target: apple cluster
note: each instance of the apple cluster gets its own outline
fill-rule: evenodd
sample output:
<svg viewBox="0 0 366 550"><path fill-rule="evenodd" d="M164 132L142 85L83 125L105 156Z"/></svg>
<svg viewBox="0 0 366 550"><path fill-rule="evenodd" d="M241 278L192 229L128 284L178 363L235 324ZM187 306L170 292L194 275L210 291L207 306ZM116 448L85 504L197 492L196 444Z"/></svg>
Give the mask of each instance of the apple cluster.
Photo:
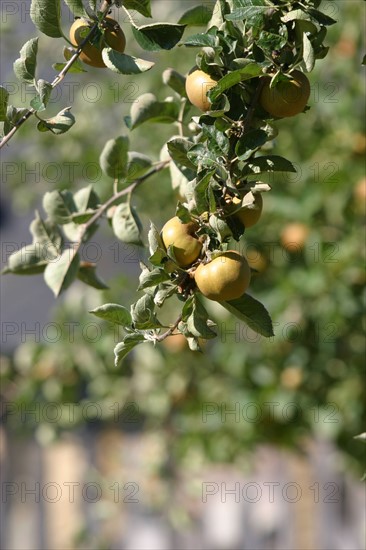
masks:
<svg viewBox="0 0 366 550"><path fill-rule="evenodd" d="M251 271L246 258L234 250L225 251L213 255L203 256L202 238L196 234L200 227L199 223L195 221L184 223L176 216L169 220L162 229L162 238L165 248L172 250L177 265L182 268L187 269L195 281L196 288L208 299L222 302L236 299L243 295L250 283ZM271 78L264 76L260 95L258 99L261 107L271 116L278 118L295 116L304 110L310 95L310 83L302 71L294 70L288 80L280 80L275 86L271 87ZM261 216L263 205L262 194L253 192L254 198L250 206L243 206L242 198L234 194L225 193L223 208L224 214L227 218L234 217L236 222L246 229L256 224ZM209 75L195 66L186 77L186 91L189 101L200 110L205 112L210 110L211 103L207 93L218 83ZM240 193L240 182L238 182L238 193Z"/></svg>

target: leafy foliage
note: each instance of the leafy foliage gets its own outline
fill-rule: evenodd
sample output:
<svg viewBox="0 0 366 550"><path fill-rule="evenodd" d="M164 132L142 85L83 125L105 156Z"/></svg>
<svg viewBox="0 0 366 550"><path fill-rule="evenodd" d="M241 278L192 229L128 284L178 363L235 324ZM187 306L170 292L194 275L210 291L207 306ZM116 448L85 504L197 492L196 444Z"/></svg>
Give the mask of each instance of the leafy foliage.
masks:
<svg viewBox="0 0 366 550"><path fill-rule="evenodd" d="M269 154L276 133L269 121L271 116L260 107L259 100L265 77L270 76L272 87L287 77L296 66L311 72L317 59L323 58L327 50L323 45L327 27L335 22L310 1L302 5L294 1L287 4L257 0L253 2L217 2L215 9L198 7L188 10L176 24L160 22L137 26L129 10L135 10L147 17L151 16L149 2L125 4L133 35L139 46L149 52L172 49L181 41L186 48L202 48L196 58L197 67L218 83L206 94L211 104L208 111L193 119L194 129L186 136L183 129L191 119L191 104L187 99L185 77L170 69L163 74L163 82L174 91L174 95L161 102L153 93L142 93L132 105L129 117L124 118L126 125L132 132L148 123L177 125L180 137L171 137L162 148L161 161L154 169L152 160L139 152L129 152L130 140L126 135L107 141L98 160L105 176L113 180L114 194L104 205L87 187L78 198L69 191L52 191L45 195L43 205L48 217L44 222L38 217L34 223L42 242L53 245L52 261L33 253L22 262L18 253L10 258L7 270L14 273L44 270L45 281L57 297L77 278L98 289L106 285L96 277L95 266L80 262L79 249L93 234L101 216L107 213L115 236L125 243L143 246L142 225L136 209L131 203L133 192L147 178L169 165L173 188L179 187L182 197L175 212L183 223L195 223L195 237L203 243L201 255L187 267L182 268L177 260L173 246L165 247L156 229L152 224L148 237L150 248L150 264L143 264L138 291L144 293L131 308L131 322L125 326L127 343L117 347L117 364L138 344L145 341L157 342L178 331L186 337L191 349L199 349L199 340L216 337L205 304L199 300L194 278L195 269L246 236L246 228L235 216L234 202L238 201L242 210L255 208L255 194L270 190L271 186L257 179L275 173L297 172L294 165L283 156ZM35 86L37 93L29 106L37 112L45 110L54 84L35 78L38 39L32 39L24 45L14 66L18 78ZM247 294L240 298L222 305L260 334L269 337L273 335L272 322L264 306ZM59 0L33 0L31 8L32 19L39 30L50 37L61 37ZM105 65L114 72L125 74L140 74L152 68L154 63L104 47L102 54ZM67 107L55 117L38 121L38 130L61 134L70 129L75 121ZM166 334L156 312L174 294L182 304L182 311L175 323L168 325ZM75 15L84 16L88 10L81 1L67 3ZM205 26L206 30L183 39L185 28ZM66 48L63 53L70 66L78 60ZM99 12L93 9L101 24L108 7L102 4ZM89 34L100 33L102 28L94 24ZM65 237L76 243L71 248L63 244ZM4 95L3 118L9 119ZM110 315L109 320L118 323L118 316Z"/></svg>
<svg viewBox="0 0 366 550"><path fill-rule="evenodd" d="M166 436L171 451L186 468L198 460L235 460L240 466L247 462L249 448L257 443L298 444L305 434L327 435L353 456L362 458L363 444L351 438L364 431L362 376L364 360L362 296L364 281L359 227L363 219L362 200L354 198L355 185L363 176L364 140L360 112L361 85L356 75L362 58L356 7L341 3L352 32L343 33L341 26L328 29L329 19L311 11L323 9L319 2L289 2L232 2L233 9L248 8L245 19L219 2L208 25L217 28L185 38L184 42L210 44L210 48L199 51L183 45L169 53L168 65L182 70L196 63L215 78L222 87L211 112L201 114L187 103L183 73L163 78L164 88L155 69L137 79L148 79L148 87L163 110L168 104L168 124L154 113L131 131L127 155L120 155L127 166L112 192L114 177L104 172L92 187L81 175L56 183L57 195L48 198L47 212L37 214L31 226L32 242L9 258L6 271L21 274L43 273L49 264L80 242L77 276L66 259L52 285L60 293L72 278L55 318L60 327L76 321L79 327L95 321L103 336L95 342L82 335L74 341L69 334L55 343L28 342L19 347L11 369L2 371L11 399L48 401L50 392L61 408L65 402L100 402L103 421L116 423L110 403L134 401L139 406L139 421ZM194 289L189 271L175 264L174 250L165 250L159 230L162 222L176 213L186 223L193 217L199 224L204 247L201 259L227 247L237 246L249 257L257 256L259 263L254 262L251 288L232 313L227 305L204 301ZM136 266L119 261L120 276L101 294L93 290L106 287L96 274L97 266L82 260L82 250L103 218L111 225L118 204L136 206L140 219L154 218L148 235L140 231L141 242L149 242L149 259L139 247L141 274L137 283ZM52 160L79 161L81 149L84 163L98 159L108 138L127 134L131 124L121 127L128 101L123 106L110 96L107 108L77 105L81 115L65 140L61 135L50 148L48 136L36 136ZM327 41L332 45L327 62L315 63L309 112L292 119L275 122L258 105L251 109L262 74L272 76L273 86L296 66L308 72L313 62L327 54ZM249 207L254 190L266 193L263 222L247 231L225 214L224 187ZM248 403L255 402L260 415L256 423L248 417L237 423L233 415L222 418L220 409L202 421L202 408L207 402L230 407L239 402L244 415ZM284 225L297 220L310 229L306 247L287 250L278 241ZM44 181L32 186L17 175L7 180L14 190L15 204L28 204L39 190L55 191L55 183ZM6 117L4 133L10 131L28 110L10 105L6 91L1 93L1 111ZM103 302L121 312L121 324L101 315L93 317L87 312L103 309ZM17 135L25 158L34 161L28 128ZM133 267L133 289L140 291L137 303L128 308L132 290L125 274L126 267ZM259 74L244 80L229 75L250 64ZM197 34L193 15L179 22ZM54 431L67 427L60 422L47 427ZM272 324L259 300L274 314ZM150 4L128 2L133 10ZM117 82L108 79L106 69L101 76L112 86ZM171 201L180 193L175 213ZM179 436L170 440L171 429L178 430ZM226 155L231 161L232 171L223 160ZM202 348L205 354L193 353L190 349ZM127 80L122 78L118 84L121 90ZM117 368L112 365L113 347ZM271 416L269 401L276 407ZM88 121L92 112L93 132ZM173 191L166 185L170 177ZM84 419L76 416L75 425ZM284 408L294 402L298 407Z"/></svg>

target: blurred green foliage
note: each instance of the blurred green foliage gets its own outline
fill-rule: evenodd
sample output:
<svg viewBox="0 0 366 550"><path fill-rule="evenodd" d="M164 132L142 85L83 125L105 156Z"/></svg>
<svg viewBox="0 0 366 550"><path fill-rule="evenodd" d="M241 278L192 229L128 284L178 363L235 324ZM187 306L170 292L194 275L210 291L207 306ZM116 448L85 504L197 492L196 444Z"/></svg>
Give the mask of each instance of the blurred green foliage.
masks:
<svg viewBox="0 0 366 550"><path fill-rule="evenodd" d="M207 345L203 354L191 352L174 336L162 346L142 345L126 361L120 370L113 369L112 349L118 339L111 326L97 321L86 312L108 301L129 304L138 282L126 276L122 260L119 275L110 282L110 290L101 293L76 285L56 307L53 320L62 330L57 342L21 343L12 358L2 361L2 391L4 400L20 405L53 403L61 418L52 423L42 412L40 424L30 416L8 415L9 426L35 429L40 440L48 443L61 431L87 422L161 432L175 457L188 467L210 460L244 463L248 451L260 442L299 446L309 437L326 436L344 450L357 470L362 470L363 445L352 438L365 430L365 412L362 383L365 353L364 268L365 250L362 238L365 218L364 161L366 150L363 104L364 81L362 74L362 30L359 24L365 9L361 2L329 2L329 14L340 22L329 30L330 51L326 59L319 62L310 78L312 85L311 110L304 115L276 123L279 131L274 150L297 164L299 174L272 178L272 191L264 197L264 214L243 247L249 257L260 259L250 290L270 310L275 326L275 337L267 340L250 331L215 303L206 304L219 328L219 338ZM15 208L22 211L38 201L45 191L60 187L79 188L91 182L83 180L83 167L97 159L106 140L128 132L122 121L136 95L152 90L159 98L162 71L170 66L185 74L195 62L195 50L179 50L160 54L152 71L134 79L92 69L81 75L68 75L75 88L62 86L62 99L54 106L55 112L71 103L67 93L74 89L73 110L78 122L67 135L52 138L35 133L34 120L20 130L6 154L6 160L25 167L56 162L64 175L68 163L76 163L74 180L62 176L53 183L49 175L30 185L19 174L6 179ZM139 189L134 198L147 228L149 218L159 227L174 214L176 197L166 173L160 173ZM151 131L139 130L131 133L132 148L159 158L160 147L171 134L169 126L151 126ZM285 226L300 221L310 230L304 246L286 250L279 239ZM164 19L177 20L177 3L163 2ZM47 52L47 38L42 38L40 58L55 61L55 51ZM110 195L102 176L95 184L97 193ZM128 37L129 53L137 55L132 38ZM99 101L84 101L88 91L93 99L98 91ZM68 411L70 402L75 404L72 422ZM70 324L77 326L71 339ZM97 403L97 407L86 409L88 403Z"/></svg>

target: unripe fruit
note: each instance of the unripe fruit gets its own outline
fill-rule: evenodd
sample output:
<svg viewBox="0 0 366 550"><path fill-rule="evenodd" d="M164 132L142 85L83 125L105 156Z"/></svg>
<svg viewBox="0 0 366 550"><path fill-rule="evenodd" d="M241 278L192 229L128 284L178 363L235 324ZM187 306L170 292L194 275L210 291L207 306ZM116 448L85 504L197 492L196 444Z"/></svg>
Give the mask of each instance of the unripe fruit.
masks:
<svg viewBox="0 0 366 550"><path fill-rule="evenodd" d="M366 214L366 178L362 178L364 179L359 180L356 185L354 189L354 198L356 210L361 214Z"/></svg>
<svg viewBox="0 0 366 550"><path fill-rule="evenodd" d="M243 224L245 228L249 228L257 223L261 216L262 211L263 207L263 202L262 195L258 192L255 196L255 208L242 208L236 211L233 215L235 218ZM238 197L234 197L231 202L230 209L235 210L242 201Z"/></svg>
<svg viewBox="0 0 366 550"><path fill-rule="evenodd" d="M361 133L357 133L353 135L353 139L352 148L353 152L358 155L365 155L366 151L366 135L365 135Z"/></svg>
<svg viewBox="0 0 366 550"><path fill-rule="evenodd" d="M197 69L187 75L185 86L187 95L191 103L203 111L208 111L211 107L211 103L207 96L207 92L218 83L214 80L213 80L211 76L204 72L198 69Z"/></svg>
<svg viewBox="0 0 366 550"><path fill-rule="evenodd" d="M281 243L285 249L291 252L296 252L303 248L309 234L309 230L308 226L302 223L298 222L294 222L285 226L282 232L280 237Z"/></svg>
<svg viewBox="0 0 366 550"><path fill-rule="evenodd" d="M266 270L267 268L267 260L265 256L258 250L254 248L249 249L251 250L247 250L246 254L248 263L251 269L253 269L258 272L262 272Z"/></svg>
<svg viewBox="0 0 366 550"><path fill-rule="evenodd" d="M303 372L301 368L296 366L285 367L280 376L281 383L283 387L290 390L294 390L298 388L301 384L303 380Z"/></svg>
<svg viewBox="0 0 366 550"><path fill-rule="evenodd" d="M199 257L202 247L202 243L196 238L195 233L199 226L195 222L190 222L186 224L182 223L178 217L173 217L165 224L162 230L162 239L165 247L173 246L175 258L179 266L186 267L193 263Z"/></svg>
<svg viewBox="0 0 366 550"><path fill-rule="evenodd" d="M309 81L305 74L296 70L291 73L291 79L278 82L272 90L270 87L271 78L266 78L259 100L261 107L274 117L289 117L297 115L303 111L309 99L311 90Z"/></svg>
<svg viewBox="0 0 366 550"><path fill-rule="evenodd" d="M126 42L125 36L117 21L109 17L106 17L102 24L105 30L99 46L90 42L86 43L79 57L85 63L92 66L100 68L106 67L102 57L102 49L105 47L110 47L119 52L124 53ZM81 18L74 21L69 32L70 41L76 48L80 45L89 33L94 23Z"/></svg>
<svg viewBox="0 0 366 550"><path fill-rule="evenodd" d="M177 334L173 334L173 335L166 338L162 343L165 348L170 352L175 353L179 353L188 348L187 340L182 333L178 333Z"/></svg>
<svg viewBox="0 0 366 550"><path fill-rule="evenodd" d="M208 263L199 265L194 274L195 280L199 291L206 297L211 300L218 301L226 301L233 300L242 296L249 286L251 275L249 266L245 258L235 251L231 250L221 254Z"/></svg>

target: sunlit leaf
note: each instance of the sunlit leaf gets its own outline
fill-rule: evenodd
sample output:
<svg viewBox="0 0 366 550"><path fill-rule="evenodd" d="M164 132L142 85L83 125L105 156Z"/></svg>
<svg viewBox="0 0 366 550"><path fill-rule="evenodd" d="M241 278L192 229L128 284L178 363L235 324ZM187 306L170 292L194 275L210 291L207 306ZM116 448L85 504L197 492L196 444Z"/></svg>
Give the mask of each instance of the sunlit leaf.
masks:
<svg viewBox="0 0 366 550"><path fill-rule="evenodd" d="M274 336L272 323L271 319L265 307L258 300L247 294L245 294L238 299L220 303L221 305L237 317L243 321L256 332L266 337Z"/></svg>
<svg viewBox="0 0 366 550"><path fill-rule="evenodd" d="M129 140L127 136L121 136L117 138L108 140L104 147L99 159L100 165L104 173L108 176L114 179L126 177L127 171Z"/></svg>
<svg viewBox="0 0 366 550"><path fill-rule="evenodd" d="M44 279L47 285L53 292L56 298L57 297L70 286L77 276L80 261L78 253L73 249L66 249L59 257L47 265L44 274Z"/></svg>
<svg viewBox="0 0 366 550"><path fill-rule="evenodd" d="M41 32L50 37L57 38L62 37L62 33L60 23L61 15L60 0L32 0L30 8L30 16L34 24Z"/></svg>
<svg viewBox="0 0 366 550"><path fill-rule="evenodd" d="M140 46L145 50L150 51L169 50L176 46L182 37L185 29L185 25L165 23L157 23L138 27L132 25L133 35Z"/></svg>
<svg viewBox="0 0 366 550"><path fill-rule="evenodd" d="M38 42L38 37L29 40L24 44L20 51L20 57L13 63L14 72L18 79L32 85L35 77L36 66L37 64Z"/></svg>
<svg viewBox="0 0 366 550"><path fill-rule="evenodd" d="M94 315L107 321L126 327L130 327L132 323L132 318L130 312L126 308L121 305L112 303L108 303L101 306L90 311Z"/></svg>
<svg viewBox="0 0 366 550"><path fill-rule="evenodd" d="M141 59L122 53L116 51L110 48L103 48L102 53L103 60L106 66L113 71L122 74L139 74L149 70L154 66L153 62Z"/></svg>

